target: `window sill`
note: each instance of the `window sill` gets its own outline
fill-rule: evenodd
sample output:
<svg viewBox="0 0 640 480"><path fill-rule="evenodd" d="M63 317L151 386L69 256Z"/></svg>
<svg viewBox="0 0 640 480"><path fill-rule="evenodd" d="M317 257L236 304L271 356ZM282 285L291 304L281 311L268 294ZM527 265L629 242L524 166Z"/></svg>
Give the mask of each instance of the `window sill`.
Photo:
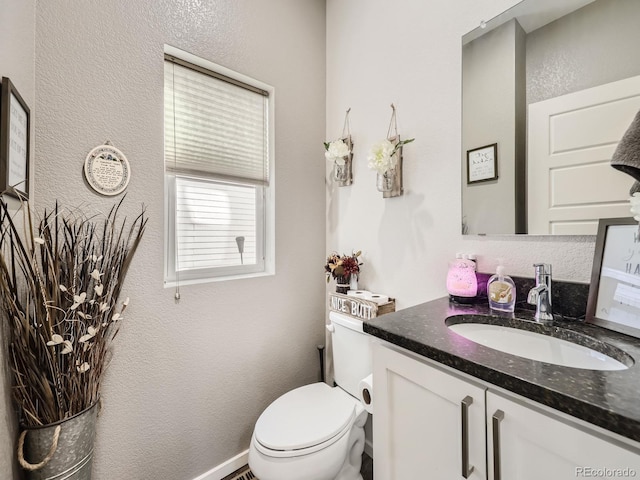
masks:
<svg viewBox="0 0 640 480"><path fill-rule="evenodd" d="M164 288L174 288L179 285L181 287L189 285L193 285L217 282L229 281L263 277L274 276L275 272L254 272L256 273L251 273L231 275L196 279L182 279L179 282L175 281L164 281Z"/></svg>

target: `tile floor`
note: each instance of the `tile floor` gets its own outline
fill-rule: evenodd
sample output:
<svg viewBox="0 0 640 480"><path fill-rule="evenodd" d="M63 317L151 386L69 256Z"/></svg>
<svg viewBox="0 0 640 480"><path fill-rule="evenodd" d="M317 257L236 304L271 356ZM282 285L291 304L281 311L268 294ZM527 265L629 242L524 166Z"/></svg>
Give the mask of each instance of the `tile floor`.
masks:
<svg viewBox="0 0 640 480"><path fill-rule="evenodd" d="M363 452L361 472L364 480L373 480L373 459ZM243 468L224 478L223 480L260 480L254 476L250 473L245 473L247 467L243 467Z"/></svg>
<svg viewBox="0 0 640 480"><path fill-rule="evenodd" d="M374 476L373 475L373 459L365 453L363 453L361 472L362 476L363 476L363 480L373 480Z"/></svg>

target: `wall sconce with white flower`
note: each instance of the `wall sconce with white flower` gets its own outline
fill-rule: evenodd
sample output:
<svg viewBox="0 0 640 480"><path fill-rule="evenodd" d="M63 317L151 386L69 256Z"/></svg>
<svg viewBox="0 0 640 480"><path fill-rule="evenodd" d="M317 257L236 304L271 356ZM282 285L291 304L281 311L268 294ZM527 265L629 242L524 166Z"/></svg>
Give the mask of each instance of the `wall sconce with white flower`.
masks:
<svg viewBox="0 0 640 480"><path fill-rule="evenodd" d="M346 111L342 137L333 141L324 143L325 149L325 157L328 161L333 162L332 179L339 187L351 185L353 181L352 174L353 148L353 144L350 132L349 118L350 108Z"/></svg>
<svg viewBox="0 0 640 480"><path fill-rule="evenodd" d="M392 115L387 135L387 138L373 145L368 156L368 167L377 172L377 177L376 184L378 191L383 192L383 198L389 198L399 196L403 194L403 177L402 173L403 167L403 161L402 150L404 145L414 141L414 138L402 141L398 133L396 115L396 109L394 104L391 104L392 111ZM394 136L390 135L393 128Z"/></svg>

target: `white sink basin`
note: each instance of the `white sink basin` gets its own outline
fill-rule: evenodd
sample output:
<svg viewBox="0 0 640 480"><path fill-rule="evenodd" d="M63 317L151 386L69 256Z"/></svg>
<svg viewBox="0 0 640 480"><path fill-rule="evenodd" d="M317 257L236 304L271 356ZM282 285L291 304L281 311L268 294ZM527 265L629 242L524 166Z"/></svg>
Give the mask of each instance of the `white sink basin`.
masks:
<svg viewBox="0 0 640 480"><path fill-rule="evenodd" d="M497 325L477 323L460 323L448 325L452 331L476 343L507 353L529 359L567 367L595 370L623 370L629 367L617 360L596 350L561 339L550 336L519 329Z"/></svg>

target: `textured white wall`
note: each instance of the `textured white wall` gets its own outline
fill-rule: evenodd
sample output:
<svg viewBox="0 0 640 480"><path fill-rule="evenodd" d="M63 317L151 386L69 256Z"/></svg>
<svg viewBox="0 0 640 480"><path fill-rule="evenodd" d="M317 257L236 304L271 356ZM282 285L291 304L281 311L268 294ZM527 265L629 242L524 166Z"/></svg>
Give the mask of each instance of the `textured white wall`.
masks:
<svg viewBox="0 0 640 480"><path fill-rule="evenodd" d="M543 261L553 264L555 278L587 282L590 274L594 244L594 237L465 237L460 234L461 113L461 36L517 2L513 0L399 0L392 2L384 0L327 0L327 138L334 138L340 134L345 109L351 107L351 127L355 145L353 186L343 188L329 187L327 195L327 248L345 252L362 248L364 261L361 284L368 289L397 297L399 309L446 295L445 280L448 262L458 251L478 253L480 270L493 270L499 258L503 258L508 273L533 277L532 262ZM375 190L375 174L366 167L367 148L386 134L393 101L397 106L400 132L403 138L416 137L416 141L404 148L405 196L386 200Z"/></svg>
<svg viewBox="0 0 640 480"><path fill-rule="evenodd" d="M34 77L35 47L35 0L0 0L0 77L9 77L31 110L31 158L33 159L35 112L35 92ZM16 419L10 396L10 379L8 373L8 368L4 355L4 348L0 347L0 478L18 478L18 470L15 459ZM0 342L5 342L4 329L0 324ZM7 197L8 204L18 206L17 202ZM33 181L33 170L30 177Z"/></svg>
<svg viewBox="0 0 640 480"><path fill-rule="evenodd" d="M36 142L36 188L40 207L58 200L66 205L105 209L113 202L90 192L83 182L81 169L86 153L109 138L128 157L132 170L125 211L132 216L143 202L148 205L149 225L124 289L131 298L127 319L116 342L114 356L103 390L104 408L99 419L95 469L95 480L124 479L147 480L189 480L248 448L254 422L268 403L291 388L317 380L319 372L316 345L323 342L324 286L322 267L325 251L324 176L321 150L325 126L325 5L323 0L273 0L265 3L246 0L193 0L169 1L89 0L80 2L46 0L37 2L36 45L36 87L39 118ZM276 276L182 287L180 304L174 304L172 289L163 289L163 46L167 43L274 86L276 106Z"/></svg>

